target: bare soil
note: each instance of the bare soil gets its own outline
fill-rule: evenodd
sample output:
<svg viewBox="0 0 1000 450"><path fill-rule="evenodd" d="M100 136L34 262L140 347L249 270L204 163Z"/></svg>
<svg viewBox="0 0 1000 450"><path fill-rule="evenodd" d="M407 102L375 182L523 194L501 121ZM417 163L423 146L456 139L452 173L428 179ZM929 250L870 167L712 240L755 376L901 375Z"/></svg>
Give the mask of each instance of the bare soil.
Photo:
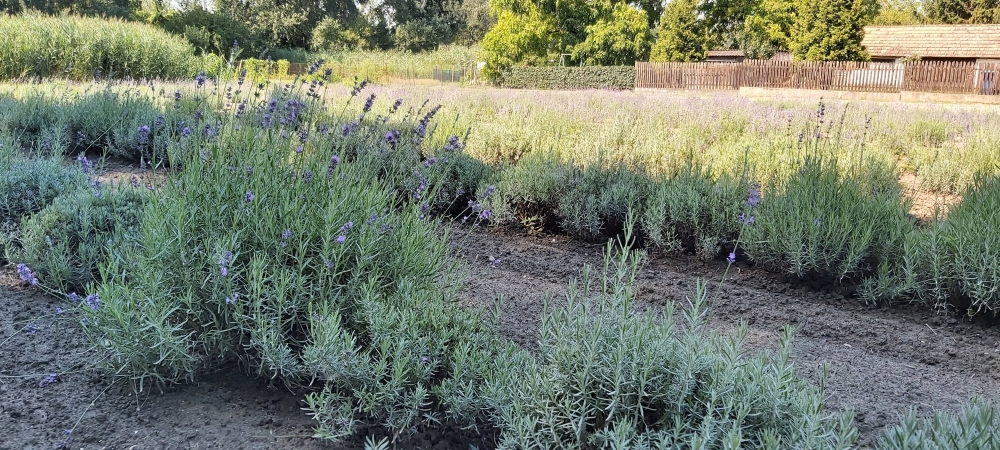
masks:
<svg viewBox="0 0 1000 450"><path fill-rule="evenodd" d="M54 313L65 302L21 285L12 267L0 268L0 427L4 432L0 449L246 449L285 448L308 449L363 449L361 437L336 446L311 439L313 422L302 410L302 395L254 378L235 366L202 376L197 382L160 391L148 388L137 395L133 386L123 382L108 387L108 378L95 370L94 356L72 315ZM785 325L798 326L792 359L803 376L818 384L827 366L826 388L831 409L854 409L863 447L872 444L883 427L893 423L911 406L926 416L933 408L953 410L976 394L996 399L1000 393L997 366L1000 355L1000 329L940 314L921 305L867 306L851 296L845 287L806 283L736 263L710 306L712 326L727 332L745 321L748 325L747 353L773 348ZM603 246L582 243L566 237L503 230L456 232L455 247L470 271L462 302L469 308L491 307L496 296L504 295L502 329L506 338L533 349L546 295L559 302L567 284L587 263L600 268ZM692 257L654 258L642 267L637 288L643 305L655 310L669 301L685 301L699 277L710 281L716 290L725 269L725 262L704 262ZM492 437L477 437L450 430L428 431L399 444L401 449L492 449ZM59 374L54 384L43 384L48 373ZM385 431L373 427L362 432L381 436Z"/></svg>

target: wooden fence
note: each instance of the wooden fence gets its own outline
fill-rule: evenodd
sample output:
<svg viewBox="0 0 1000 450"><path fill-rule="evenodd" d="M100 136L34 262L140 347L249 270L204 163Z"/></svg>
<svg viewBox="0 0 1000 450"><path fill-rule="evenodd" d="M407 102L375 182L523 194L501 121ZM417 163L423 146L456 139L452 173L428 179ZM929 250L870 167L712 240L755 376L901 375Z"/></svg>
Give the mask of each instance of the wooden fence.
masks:
<svg viewBox="0 0 1000 450"><path fill-rule="evenodd" d="M953 62L925 61L905 63L758 61L745 61L741 63L658 63L636 62L636 88L704 90L730 90L749 87L895 93L908 91L994 95L1000 95L1000 64L979 64L972 62Z"/></svg>

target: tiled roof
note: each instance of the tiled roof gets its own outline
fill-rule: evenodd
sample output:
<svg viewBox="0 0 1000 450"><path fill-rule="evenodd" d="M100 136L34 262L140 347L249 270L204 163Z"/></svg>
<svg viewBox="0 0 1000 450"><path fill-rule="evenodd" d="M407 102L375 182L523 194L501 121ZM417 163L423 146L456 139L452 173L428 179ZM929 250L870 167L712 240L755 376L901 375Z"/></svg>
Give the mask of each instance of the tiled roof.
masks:
<svg viewBox="0 0 1000 450"><path fill-rule="evenodd" d="M914 26L865 26L865 34L862 44L872 57L903 57L912 56L942 58L1000 58L1000 25L918 25Z"/></svg>

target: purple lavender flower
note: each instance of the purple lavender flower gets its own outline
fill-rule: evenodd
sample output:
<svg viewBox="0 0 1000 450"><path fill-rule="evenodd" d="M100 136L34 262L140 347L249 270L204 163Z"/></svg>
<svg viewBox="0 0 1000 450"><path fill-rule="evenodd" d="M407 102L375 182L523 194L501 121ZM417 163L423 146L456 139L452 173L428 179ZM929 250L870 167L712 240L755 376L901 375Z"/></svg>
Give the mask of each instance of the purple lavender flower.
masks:
<svg viewBox="0 0 1000 450"><path fill-rule="evenodd" d="M154 124L155 128L159 129L164 127L165 123L165 119L162 115L158 115L154 122Z"/></svg>
<svg viewBox="0 0 1000 450"><path fill-rule="evenodd" d="M56 314L62 314L64 312L63 308L59 307L56 307L55 310Z"/></svg>
<svg viewBox="0 0 1000 450"><path fill-rule="evenodd" d="M247 203L251 203L255 198L255 194L254 196L253 192L248 190L249 191L246 191L244 199L246 204Z"/></svg>
<svg viewBox="0 0 1000 450"><path fill-rule="evenodd" d="M387 132L385 136L385 140L387 144L391 147L395 148L399 141L400 133L398 130L392 130Z"/></svg>
<svg viewBox="0 0 1000 450"><path fill-rule="evenodd" d="M736 259L736 256L734 252L732 252L728 255L727 260L727 262L730 264L734 263Z"/></svg>
<svg viewBox="0 0 1000 450"><path fill-rule="evenodd" d="M462 143L457 135L451 135L448 139L443 149L448 152L452 152L457 151L462 149Z"/></svg>
<svg viewBox="0 0 1000 450"><path fill-rule="evenodd" d="M226 297L225 300L227 304L232 304L237 301L239 297L239 293L238 292L234 292L231 297Z"/></svg>
<svg viewBox="0 0 1000 450"><path fill-rule="evenodd" d="M309 170L308 170L303 173L303 180L308 183L309 182L313 181L314 176L313 172Z"/></svg>
<svg viewBox="0 0 1000 450"><path fill-rule="evenodd" d="M492 215L491 211L487 209L483 209L478 217L483 220L488 220L490 219Z"/></svg>
<svg viewBox="0 0 1000 450"><path fill-rule="evenodd" d="M50 373L39 383L39 387L44 387L51 384L56 382L58 379L58 375L55 373Z"/></svg>
<svg viewBox="0 0 1000 450"><path fill-rule="evenodd" d="M463 188L460 187L456 189L456 197L459 197L465 194L465 192Z"/></svg>
<svg viewBox="0 0 1000 450"><path fill-rule="evenodd" d="M26 282L33 286L37 285L39 281L35 275L26 264L20 263L22 264L17 264L16 269L20 279L24 282Z"/></svg>
<svg viewBox="0 0 1000 450"><path fill-rule="evenodd" d="M191 133L191 129L188 127L184 127L181 131L181 135L186 138L187 137L189 137Z"/></svg>
<svg viewBox="0 0 1000 450"><path fill-rule="evenodd" d="M100 300L98 294L94 293L96 294L91 294L86 297L84 303L94 311L98 310L100 306Z"/></svg>
<svg viewBox="0 0 1000 450"><path fill-rule="evenodd" d="M198 73L196 77L195 78L197 85L199 88L203 86L206 80L206 77L205 72L201 71L203 72Z"/></svg>
<svg viewBox="0 0 1000 450"><path fill-rule="evenodd" d="M282 239L281 246L285 248L288 244L288 239L290 239L291 238L293 233L290 229L285 229L282 233L281 237Z"/></svg>
<svg viewBox="0 0 1000 450"><path fill-rule="evenodd" d="M759 187L759 184L755 183L751 185L749 191L747 204L751 207L756 207L760 203L761 199Z"/></svg>
<svg viewBox="0 0 1000 450"><path fill-rule="evenodd" d="M744 225L749 225L754 223L754 216L749 216L748 218L745 214L741 213L738 218L740 223Z"/></svg>
<svg viewBox="0 0 1000 450"><path fill-rule="evenodd" d="M435 157L430 157L424 162L425 167L429 168L435 164L437 162L437 158Z"/></svg>
<svg viewBox="0 0 1000 450"><path fill-rule="evenodd" d="M340 162L340 159L338 155L332 155L329 163L328 168L331 171L336 169Z"/></svg>
<svg viewBox="0 0 1000 450"><path fill-rule="evenodd" d="M178 91L175 91L174 96L175 102L180 102L182 95L180 90L176 90Z"/></svg>
<svg viewBox="0 0 1000 450"><path fill-rule="evenodd" d="M483 196L483 200L489 197L493 194L494 194L496 189L494 185L488 185L486 190Z"/></svg>
<svg viewBox="0 0 1000 450"><path fill-rule="evenodd" d="M91 173L92 167L92 163L83 155L79 155L77 158L83 172L87 174Z"/></svg>
<svg viewBox="0 0 1000 450"><path fill-rule="evenodd" d="M302 145L298 145L294 150L296 154L300 154L302 153L304 148L303 147Z"/></svg>
<svg viewBox="0 0 1000 450"><path fill-rule="evenodd" d="M227 266L220 266L220 275L223 277L227 277L229 273L229 270Z"/></svg>
<svg viewBox="0 0 1000 450"><path fill-rule="evenodd" d="M403 99L400 98L395 101L390 110L390 113L394 113L401 107L403 103Z"/></svg>
<svg viewBox="0 0 1000 450"><path fill-rule="evenodd" d="M328 129L328 125L326 124L324 124L320 126L319 130L321 135L325 137L326 136L327 136L329 131Z"/></svg>
<svg viewBox="0 0 1000 450"><path fill-rule="evenodd" d="M76 304L77 302L78 304L80 300L78 295L74 292L71 293L67 295L67 299L72 303Z"/></svg>
<svg viewBox="0 0 1000 450"><path fill-rule="evenodd" d="M376 97L374 93L367 98L367 99L363 107L363 113L366 113L370 111L373 106L374 101Z"/></svg>
<svg viewBox="0 0 1000 450"><path fill-rule="evenodd" d="M298 136L300 143L305 144L308 140L309 135L308 130L304 129L303 129L299 131Z"/></svg>
<svg viewBox="0 0 1000 450"><path fill-rule="evenodd" d="M139 187L141 183L139 179L136 175L132 174L130 178L130 182L133 187Z"/></svg>
<svg viewBox="0 0 1000 450"><path fill-rule="evenodd" d="M339 244L343 244L345 243L347 238L346 237L345 235L341 235L336 238L336 243Z"/></svg>

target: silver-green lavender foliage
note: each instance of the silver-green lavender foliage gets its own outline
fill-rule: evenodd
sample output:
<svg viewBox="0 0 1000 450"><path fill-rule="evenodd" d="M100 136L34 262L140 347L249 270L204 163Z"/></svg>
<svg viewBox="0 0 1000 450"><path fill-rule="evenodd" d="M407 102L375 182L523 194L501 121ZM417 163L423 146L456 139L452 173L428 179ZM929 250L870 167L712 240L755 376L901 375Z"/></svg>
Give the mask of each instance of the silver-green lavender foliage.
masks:
<svg viewBox="0 0 1000 450"><path fill-rule="evenodd" d="M11 259L19 263L27 264L47 286L66 292L82 292L99 274L99 267L104 264L110 250L133 244L133 240L142 216L144 203L148 196L145 189L129 186L102 185L98 183L61 194L46 208L24 220Z"/></svg>
<svg viewBox="0 0 1000 450"><path fill-rule="evenodd" d="M887 428L876 446L876 450L944 450L989 449L1000 448L1000 417L996 404L978 397L962 407L961 411L956 414L936 410L932 417L918 418L915 409L911 409L897 425Z"/></svg>
<svg viewBox="0 0 1000 450"><path fill-rule="evenodd" d="M43 209L62 193L74 190L86 183L86 178L78 169L64 166L61 158L29 158L25 156L17 140L0 138L0 261L6 260L9 247L15 246L19 227L22 220Z"/></svg>
<svg viewBox="0 0 1000 450"><path fill-rule="evenodd" d="M876 270L879 262L899 257L906 234L913 227L893 169L870 162L862 162L845 170L839 169L835 160L820 157L805 160L798 172L782 183L767 187L762 200L753 212L755 222L743 230L743 247L751 259L773 270L794 274L801 277L813 275L839 280L849 277L864 275Z"/></svg>
<svg viewBox="0 0 1000 450"><path fill-rule="evenodd" d="M706 285L700 283L692 301L677 320L672 302L659 314L633 312L636 293L634 283L640 255L627 247L616 255L609 243L602 276L592 280L589 268L579 281L570 285L565 306L551 306L543 317L537 356L515 348L502 352L484 390L495 424L500 429L500 449L722 449L755 448L848 449L857 437L850 413L836 414L824 410L822 391L797 377L789 358L791 331L787 330L776 353L747 357L740 347L747 328L732 336L718 334L705 328Z"/></svg>
<svg viewBox="0 0 1000 450"><path fill-rule="evenodd" d="M238 360L257 375L314 391L306 399L317 422L317 437L335 439L352 433L358 421L378 421L399 436L426 422L449 419L474 427L482 409L473 393L495 337L478 318L459 309L453 301L447 242L423 207L423 199L434 198L447 171L430 172L421 144L431 112L414 108L389 119L333 115L320 101L287 89L249 105L240 118L222 116L209 130L174 135L166 151L173 171L146 204L134 247L119 246L100 273L104 282L97 287L99 307L89 308L86 328L109 372L134 380L143 389L149 382L170 383L192 379L203 369ZM453 152L440 155L437 165L453 165Z"/></svg>
<svg viewBox="0 0 1000 450"><path fill-rule="evenodd" d="M1000 227L1000 178L987 176L977 176L960 203L951 209L946 220L936 220L926 226L912 230L907 236L901 259L885 260L878 274L866 281L866 294L873 299L890 299L908 295L941 309L957 309L970 315L987 311L996 311L1000 303L1000 236L997 232Z"/></svg>
<svg viewBox="0 0 1000 450"><path fill-rule="evenodd" d="M740 226L738 215L748 209L746 203L749 184L745 181L726 175L713 179L709 169L689 165L666 179L655 181L645 205L640 224L651 244L662 251L669 253L685 251L695 253L706 259L713 259L719 255L723 243L734 241Z"/></svg>

